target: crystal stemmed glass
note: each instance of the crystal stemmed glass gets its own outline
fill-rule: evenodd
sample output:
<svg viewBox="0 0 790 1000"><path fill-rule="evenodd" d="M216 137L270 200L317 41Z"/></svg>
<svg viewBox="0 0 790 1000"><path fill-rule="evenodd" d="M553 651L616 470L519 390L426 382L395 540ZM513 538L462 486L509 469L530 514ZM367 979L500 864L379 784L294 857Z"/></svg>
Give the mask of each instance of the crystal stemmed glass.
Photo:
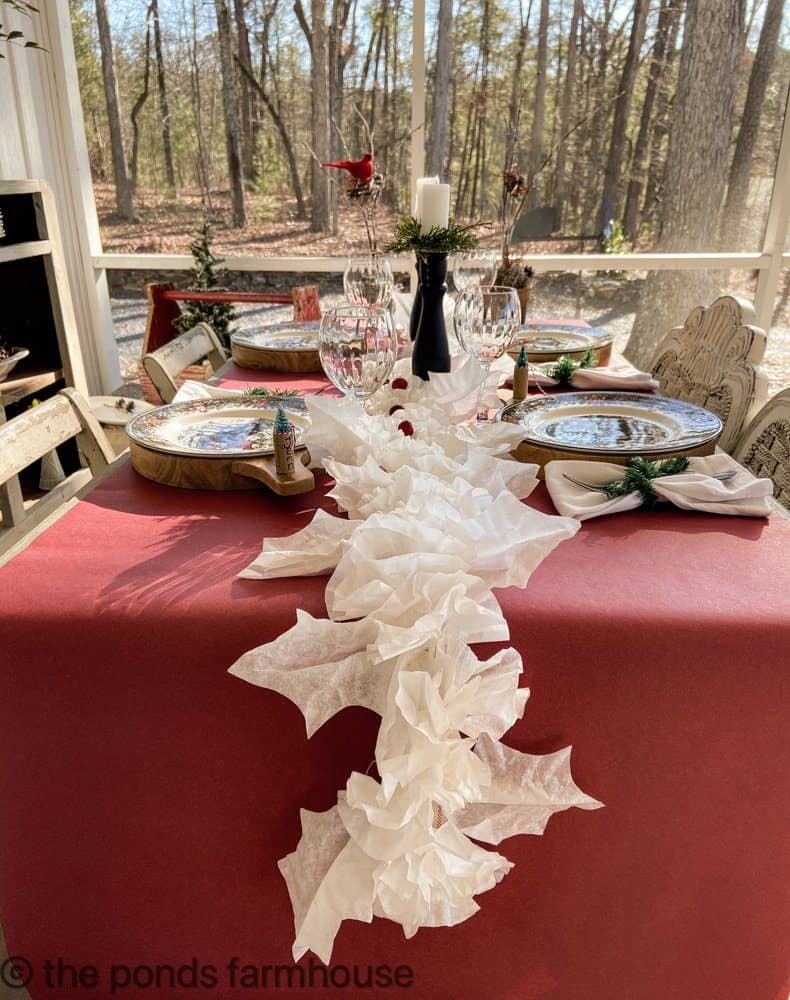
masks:
<svg viewBox="0 0 790 1000"><path fill-rule="evenodd" d="M496 252L492 250L477 250L469 252L454 254L453 279L455 289L459 292L476 288L492 286L496 277L498 258Z"/></svg>
<svg viewBox="0 0 790 1000"><path fill-rule="evenodd" d="M364 400L373 394L390 377L397 355L397 340L394 323L389 309L379 305L350 304L328 309L322 318L319 336L319 355L324 372L330 380L342 393Z"/></svg>
<svg viewBox="0 0 790 1000"><path fill-rule="evenodd" d="M365 256L352 257L347 260L343 278L344 291L347 299L351 304L375 305L389 307L392 301L394 290L394 277L389 260L377 253Z"/></svg>
<svg viewBox="0 0 790 1000"><path fill-rule="evenodd" d="M454 315L454 323L457 339L464 350L475 357L483 370L480 392L480 408L491 363L505 353L512 344L520 327L520 305L516 289L508 287L493 286L486 288L478 288L465 290L458 298ZM478 420L487 420L487 414L481 410L478 414Z"/></svg>

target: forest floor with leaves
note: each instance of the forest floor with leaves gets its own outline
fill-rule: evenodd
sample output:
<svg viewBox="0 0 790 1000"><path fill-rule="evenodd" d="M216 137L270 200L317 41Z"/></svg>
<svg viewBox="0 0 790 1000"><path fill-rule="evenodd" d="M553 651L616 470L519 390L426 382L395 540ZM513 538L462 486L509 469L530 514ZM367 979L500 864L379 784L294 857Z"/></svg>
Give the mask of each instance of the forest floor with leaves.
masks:
<svg viewBox="0 0 790 1000"><path fill-rule="evenodd" d="M114 186L107 182L95 181L94 190L104 249L106 253L160 253L181 254L189 252L189 245L206 215L213 223L215 248L218 253L279 256L344 256L350 253L366 252L368 246L361 212L351 203L341 199L338 210L338 234L310 232L310 221L298 219L296 201L289 193L278 196L248 195L246 199L247 224L241 231L228 225L231 214L229 191L212 191L210 209L199 189L183 189L173 196L150 188L139 188L134 203L136 217L132 220L121 219L116 212ZM377 213L378 243L382 248L393 235L398 214L388 207L380 204ZM527 249L541 250L550 246L553 253L578 251L577 242L531 243ZM493 225L475 227L475 234L483 246L496 246L498 233ZM496 212L492 207L491 223Z"/></svg>
<svg viewBox="0 0 790 1000"><path fill-rule="evenodd" d="M246 202L247 223L243 230L231 228L226 221L230 218L230 201L228 191L213 191L210 209L197 189L181 191L174 197L151 189L139 189L135 201L136 220L120 219L115 210L114 185L96 181L94 188L104 248L107 253L188 253L190 243L206 214L214 226L215 248L218 253L281 256L342 256L350 252L364 252L367 247L364 224L360 213L353 206L341 204L339 210L339 232L335 235L311 232L309 220L298 220L296 202L292 196L282 197L249 195ZM378 225L381 243L385 242L393 231L397 215L382 206L378 213Z"/></svg>

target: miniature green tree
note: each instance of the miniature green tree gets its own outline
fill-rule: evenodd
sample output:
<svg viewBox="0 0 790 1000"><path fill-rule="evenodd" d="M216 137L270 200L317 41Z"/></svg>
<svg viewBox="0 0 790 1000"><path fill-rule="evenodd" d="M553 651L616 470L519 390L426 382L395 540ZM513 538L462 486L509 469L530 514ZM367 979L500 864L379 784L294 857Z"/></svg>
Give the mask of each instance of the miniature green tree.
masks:
<svg viewBox="0 0 790 1000"><path fill-rule="evenodd" d="M209 220L204 220L195 239L189 247L194 262L188 289L192 291L225 291L221 284L219 274L224 270L222 266L223 260L212 252L213 233ZM185 331L202 322L207 323L225 346L229 347L230 326L238 316L230 303L187 302L182 313L173 323L181 331Z"/></svg>

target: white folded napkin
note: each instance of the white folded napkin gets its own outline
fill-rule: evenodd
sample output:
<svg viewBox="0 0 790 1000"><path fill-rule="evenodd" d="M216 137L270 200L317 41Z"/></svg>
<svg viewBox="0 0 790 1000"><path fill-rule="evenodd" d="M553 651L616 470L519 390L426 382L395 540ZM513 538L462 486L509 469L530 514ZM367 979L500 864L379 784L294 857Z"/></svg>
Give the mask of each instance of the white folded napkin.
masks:
<svg viewBox="0 0 790 1000"><path fill-rule="evenodd" d="M650 373L639 371L623 358L615 358L609 366L584 368L577 371L571 378L572 389L584 390L620 389L630 391L649 390L654 391L659 389L659 383ZM529 380L531 384L546 388L557 386L558 382L547 374L557 362L550 362L542 365L530 365Z"/></svg>
<svg viewBox="0 0 790 1000"><path fill-rule="evenodd" d="M198 399L213 398L228 398L242 395L242 390L221 387L210 383L191 380L186 380L178 390L172 402L177 403Z"/></svg>
<svg viewBox="0 0 790 1000"><path fill-rule="evenodd" d="M711 456L691 458L686 472L652 479L651 485L661 499L683 509L742 516L768 516L772 511L769 500L773 493L773 483L768 479L758 479L723 452ZM561 514L581 520L636 509L642 505L640 493L632 493L609 500L604 493L590 490L571 481L567 477L595 486L602 486L623 478L625 469L617 464L588 461L551 461L544 467L545 481L555 507ZM723 480L715 477L735 472L733 477Z"/></svg>
<svg viewBox="0 0 790 1000"><path fill-rule="evenodd" d="M236 398L244 395L244 389L228 388L205 382L186 380L179 389L172 402L176 403L198 399L215 398Z"/></svg>

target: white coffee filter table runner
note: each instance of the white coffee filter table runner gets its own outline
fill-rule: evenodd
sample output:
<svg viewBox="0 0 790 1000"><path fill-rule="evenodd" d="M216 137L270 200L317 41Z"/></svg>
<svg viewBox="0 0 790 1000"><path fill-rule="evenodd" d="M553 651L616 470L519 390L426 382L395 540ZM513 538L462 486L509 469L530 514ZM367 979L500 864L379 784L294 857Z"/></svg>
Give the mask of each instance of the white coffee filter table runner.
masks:
<svg viewBox="0 0 790 1000"><path fill-rule="evenodd" d="M507 640L510 631L491 588L526 585L533 570L555 546L578 531L579 521L542 514L519 502L535 488L537 468L506 457L522 433L515 425L469 423L477 411L481 371L472 358L455 359L453 372L422 382L401 362L390 384L363 408L356 400L307 397L312 424L306 435L311 455L336 479L331 494L348 516L337 518L319 509L310 524L287 538L264 540L263 551L241 575L260 578L332 572L326 592L328 619L319 620L298 609L294 627L272 642L244 654L230 670L234 675L289 697L304 713L308 736L346 705L362 705L382 716L375 751L376 775L353 773L331 809L319 814L302 809L302 837L294 852L279 863L291 897L295 922L294 959L311 950L327 963L341 920L383 917L399 922L409 937L420 927L453 925L477 912L476 896L494 887L513 866L505 857L470 840L494 844L516 833L541 833L552 813L575 806L590 810L601 805L578 788L571 777L568 748L542 756L523 754L499 742L523 713L529 691L518 686L523 664L517 650L507 647L485 661L475 656L470 643Z"/></svg>

